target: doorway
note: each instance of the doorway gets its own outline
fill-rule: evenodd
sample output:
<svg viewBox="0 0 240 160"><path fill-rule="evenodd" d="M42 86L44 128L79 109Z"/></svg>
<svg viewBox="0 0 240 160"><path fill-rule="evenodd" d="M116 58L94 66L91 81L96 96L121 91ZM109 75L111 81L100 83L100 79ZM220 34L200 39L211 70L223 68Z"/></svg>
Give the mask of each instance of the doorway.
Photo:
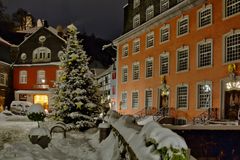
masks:
<svg viewBox="0 0 240 160"><path fill-rule="evenodd" d="M232 90L228 91L225 91L225 100L224 107L225 105L224 115L225 119L233 120L237 120L238 118L238 114L240 103L240 91L238 90Z"/></svg>
<svg viewBox="0 0 240 160"><path fill-rule="evenodd" d="M34 95L34 102L35 104L38 103L42 105L44 109L48 109L48 96L46 95Z"/></svg>

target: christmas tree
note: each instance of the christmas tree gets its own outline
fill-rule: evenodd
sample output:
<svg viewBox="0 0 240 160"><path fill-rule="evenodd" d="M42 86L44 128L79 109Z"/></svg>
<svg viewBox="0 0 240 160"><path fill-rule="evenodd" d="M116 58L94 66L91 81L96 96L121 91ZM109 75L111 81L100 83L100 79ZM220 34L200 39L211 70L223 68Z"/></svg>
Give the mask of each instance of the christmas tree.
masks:
<svg viewBox="0 0 240 160"><path fill-rule="evenodd" d="M62 71L59 78L56 83L57 89L54 98L55 117L64 121L65 123L70 124L71 128L87 129L95 126L94 117L98 117L98 116L101 111L101 107L100 94L98 94L98 86L96 81L93 75L88 66L89 59L84 51L80 41L77 38L77 28L72 24L67 27L67 34L68 36L66 48L65 48L63 53L59 55L60 63L60 68Z"/></svg>

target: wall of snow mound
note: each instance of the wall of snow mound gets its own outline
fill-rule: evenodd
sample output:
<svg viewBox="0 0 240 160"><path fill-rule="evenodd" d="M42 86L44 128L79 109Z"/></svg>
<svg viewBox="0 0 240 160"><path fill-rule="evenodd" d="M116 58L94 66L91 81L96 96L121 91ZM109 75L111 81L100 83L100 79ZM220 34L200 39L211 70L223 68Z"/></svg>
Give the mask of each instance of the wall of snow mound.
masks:
<svg viewBox="0 0 240 160"><path fill-rule="evenodd" d="M153 121L148 123L142 127L136 124L134 117L128 116L119 116L117 112L112 112L108 113L108 117L107 121L111 126L116 133L112 133L110 135L107 139L102 142L102 147L110 145L109 141L113 141L115 135L114 143L117 148L121 150L121 145L126 143L130 149L135 155L133 156L140 160L158 160L164 157L160 154L164 153L165 157L167 156L169 160L175 159L174 156L183 157L183 159L189 159L184 157L186 153L185 153L188 149L185 140L174 132L169 129L163 127L159 124ZM109 155L104 156L102 153L102 159L107 160L112 160ZM124 139L125 142L118 142L118 146L116 141L120 139ZM112 145L112 153L116 153L113 148L115 147ZM174 155L176 150L178 150L178 155ZM116 135L120 134L120 138L116 136Z"/></svg>

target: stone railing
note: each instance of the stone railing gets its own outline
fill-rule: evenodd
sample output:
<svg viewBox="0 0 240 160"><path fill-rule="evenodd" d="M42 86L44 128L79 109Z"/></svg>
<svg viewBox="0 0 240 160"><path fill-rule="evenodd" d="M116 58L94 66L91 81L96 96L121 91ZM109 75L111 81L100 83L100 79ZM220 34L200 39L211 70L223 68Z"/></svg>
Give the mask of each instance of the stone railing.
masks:
<svg viewBox="0 0 240 160"><path fill-rule="evenodd" d="M166 158L170 160L174 160L180 158L184 160L190 160L190 155L189 150L183 138L178 135L174 132L169 129L163 127L157 123L153 121L143 126L143 127L136 124L135 118L130 116L122 116L115 112L111 112L110 114L108 113L106 120L110 125L112 129L109 136L103 141L102 141L99 153L100 153L100 159L105 160L119 159L134 160L157 160ZM108 152L106 152L105 148L108 148Z"/></svg>

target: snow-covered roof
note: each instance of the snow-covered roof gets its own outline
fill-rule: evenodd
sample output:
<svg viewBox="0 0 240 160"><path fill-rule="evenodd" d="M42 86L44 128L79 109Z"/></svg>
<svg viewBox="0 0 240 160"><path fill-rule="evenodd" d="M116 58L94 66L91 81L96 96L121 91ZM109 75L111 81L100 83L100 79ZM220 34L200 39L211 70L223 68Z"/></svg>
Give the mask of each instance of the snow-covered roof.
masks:
<svg viewBox="0 0 240 160"><path fill-rule="evenodd" d="M48 66L52 65L59 66L60 64L60 62L48 62L50 63L46 63L32 64L14 64L14 66L22 66L26 67L27 65L27 67L36 66Z"/></svg>
<svg viewBox="0 0 240 160"><path fill-rule="evenodd" d="M18 90L16 91L15 92L15 93L19 93L24 94L22 93L27 94L51 94L51 92L50 91L38 90Z"/></svg>

